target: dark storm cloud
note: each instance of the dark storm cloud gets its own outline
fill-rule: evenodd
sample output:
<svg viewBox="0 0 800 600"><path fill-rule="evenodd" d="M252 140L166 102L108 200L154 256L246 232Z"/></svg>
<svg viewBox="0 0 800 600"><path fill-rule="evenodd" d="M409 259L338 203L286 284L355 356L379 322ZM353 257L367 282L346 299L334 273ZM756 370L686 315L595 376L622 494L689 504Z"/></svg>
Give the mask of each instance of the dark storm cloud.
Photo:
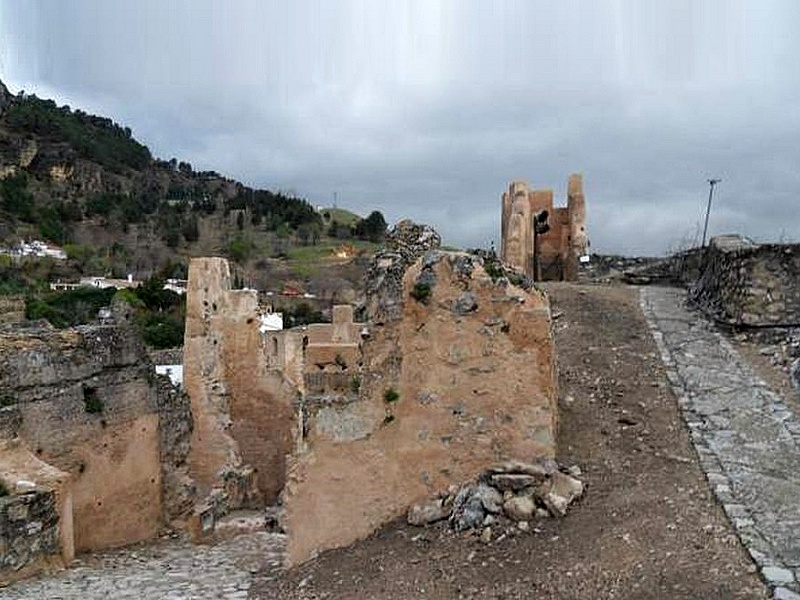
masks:
<svg viewBox="0 0 800 600"><path fill-rule="evenodd" d="M445 2L130 2L98 1L5 4L0 10L0 76L15 90L22 88L126 122L159 156L186 158L199 168L217 170L250 183L294 191L319 204L329 204L336 192L340 204L363 213L378 208L391 220L407 216L434 224L449 243L475 246L498 240L499 197L511 179L525 178L537 187L551 187L563 203L567 176L572 171L584 172L593 249L606 252L657 253L694 242L700 233L710 177L720 177L710 229L714 232L738 231L760 239L800 238L798 147L800 120L797 25L798 10L793 3L673 2L659 6L641 2Z"/></svg>

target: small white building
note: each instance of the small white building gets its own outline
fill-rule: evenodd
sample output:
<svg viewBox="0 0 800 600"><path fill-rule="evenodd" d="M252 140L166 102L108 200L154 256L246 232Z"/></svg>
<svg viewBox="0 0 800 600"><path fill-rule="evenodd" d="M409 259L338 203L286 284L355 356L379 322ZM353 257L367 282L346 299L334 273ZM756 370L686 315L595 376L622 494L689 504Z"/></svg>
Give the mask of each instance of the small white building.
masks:
<svg viewBox="0 0 800 600"><path fill-rule="evenodd" d="M22 257L49 257L58 260L66 260L67 256L64 250L56 246L52 245L40 240L34 240L30 242L23 241L11 250L11 255Z"/></svg>
<svg viewBox="0 0 800 600"><path fill-rule="evenodd" d="M283 321L283 317L282 313L272 312L261 314L260 321L259 332L264 333L270 331L280 331L284 329Z"/></svg>

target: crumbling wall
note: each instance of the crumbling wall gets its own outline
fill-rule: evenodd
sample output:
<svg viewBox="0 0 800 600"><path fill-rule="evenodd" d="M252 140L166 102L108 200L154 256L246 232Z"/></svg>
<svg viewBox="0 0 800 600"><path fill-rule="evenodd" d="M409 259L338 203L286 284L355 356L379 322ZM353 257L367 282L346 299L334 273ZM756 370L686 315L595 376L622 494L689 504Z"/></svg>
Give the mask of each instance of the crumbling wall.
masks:
<svg viewBox="0 0 800 600"><path fill-rule="evenodd" d="M283 497L290 563L299 563L321 550L347 544L372 532L376 527L403 513L409 506L454 483L465 481L500 459L517 458L528 460L554 456L557 420L553 351L548 300L534 289L530 293L488 276L476 256L438 251L438 236L429 228L403 223L392 233L386 251L377 256L367 280L370 323L363 349L363 371L357 389L328 395L328 401L305 404L307 422L302 450L290 459L290 472Z"/></svg>
<svg viewBox="0 0 800 600"><path fill-rule="evenodd" d="M513 181L501 199L501 257L503 261L517 268L529 279L535 279L534 266L534 254L538 255L539 268L542 280L562 280L573 281L578 278L579 257L588 253L589 241L586 226L586 212L582 175L573 173L568 179L567 207L554 207L552 190L532 190L525 181ZM534 237L533 218L542 211L547 211L549 230Z"/></svg>
<svg viewBox="0 0 800 600"><path fill-rule="evenodd" d="M219 258L192 259L189 270L186 328L184 344L184 383L191 402L194 426L189 464L190 472L197 482L200 497L214 495L213 503L225 505L216 511L273 502L283 487L285 456L291 449L294 394L269 367L287 349L274 347L268 332L260 332L260 311L255 290L231 290L230 271L226 260Z"/></svg>
<svg viewBox="0 0 800 600"><path fill-rule="evenodd" d="M13 441L1 440L0 445L0 553L0 586L24 577L61 568L69 564L74 556L71 483L69 474L48 465L31 454L19 440Z"/></svg>
<svg viewBox="0 0 800 600"><path fill-rule="evenodd" d="M142 341L129 329L110 326L84 326L60 331L39 327L10 327L0 332L0 392L8 414L1 429L7 438L19 437L38 458L70 474L73 479L74 544L77 551L90 550L131 543L155 536L162 522L161 469L159 446L159 421L154 380Z"/></svg>
<svg viewBox="0 0 800 600"><path fill-rule="evenodd" d="M739 236L720 236L712 239L702 259L701 275L690 291L690 298L713 318L730 325L760 326L800 325L800 249L800 245L756 244Z"/></svg>

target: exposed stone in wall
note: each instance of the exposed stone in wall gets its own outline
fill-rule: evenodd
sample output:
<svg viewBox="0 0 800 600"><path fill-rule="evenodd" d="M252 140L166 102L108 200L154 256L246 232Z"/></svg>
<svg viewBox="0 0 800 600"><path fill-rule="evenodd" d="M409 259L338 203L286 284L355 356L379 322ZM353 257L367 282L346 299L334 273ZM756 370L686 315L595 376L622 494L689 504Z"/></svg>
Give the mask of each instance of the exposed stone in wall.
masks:
<svg viewBox="0 0 800 600"><path fill-rule="evenodd" d="M739 236L720 236L712 239L704 257L700 278L690 290L690 298L712 317L727 324L753 326L800 325L800 245L756 244Z"/></svg>
<svg viewBox="0 0 800 600"><path fill-rule="evenodd" d="M191 445L193 422L189 398L183 391L174 387L167 376L157 376L157 395L158 409L160 420L159 434L162 480L162 498L165 521L178 526L190 516L196 497L196 487L189 473L188 461Z"/></svg>
<svg viewBox="0 0 800 600"><path fill-rule="evenodd" d="M0 585L34 574L65 567L74 557L71 484L69 475L39 460L18 440L14 441L0 440L0 482L2 489L0 496Z"/></svg>
<svg viewBox="0 0 800 600"><path fill-rule="evenodd" d="M6 106L12 99L12 95L2 81L0 81L0 114L1 116Z"/></svg>
<svg viewBox="0 0 800 600"><path fill-rule="evenodd" d="M367 310L373 322L380 323L396 320L402 317L404 299L402 281L406 270L422 254L441 245L441 239L437 232L428 226L416 224L408 220L397 223L387 235L384 248L377 253L366 276L366 292L368 300Z"/></svg>
<svg viewBox="0 0 800 600"><path fill-rule="evenodd" d="M306 404L303 450L292 458L283 502L290 563L299 563L321 550L348 544L403 513L409 506L453 484L466 481L496 462L512 458L530 460L553 456L557 419L553 353L548 300L534 290L529 294L501 279L496 282L485 273L480 257L440 251L420 243L406 254L379 253L367 279L368 305L377 317L368 323L369 335L362 344L363 366L358 388L329 395L330 400Z"/></svg>

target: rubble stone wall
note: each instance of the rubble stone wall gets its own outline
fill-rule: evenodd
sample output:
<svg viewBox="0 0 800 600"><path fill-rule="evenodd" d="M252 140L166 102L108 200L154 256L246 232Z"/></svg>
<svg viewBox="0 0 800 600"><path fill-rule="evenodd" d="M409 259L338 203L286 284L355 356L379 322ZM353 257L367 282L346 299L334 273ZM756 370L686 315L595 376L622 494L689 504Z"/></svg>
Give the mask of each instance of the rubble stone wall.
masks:
<svg viewBox="0 0 800 600"><path fill-rule="evenodd" d="M290 563L296 564L325 549L346 545L405 512L409 506L452 484L469 480L496 462L514 458L529 461L554 457L557 422L554 362L549 305L543 293L514 287L503 276L493 281L477 256L439 251L440 237L431 228L404 221L396 226L366 276L368 322L355 325L351 307L336 307L332 324L274 332L259 330L259 307L254 293L231 290L227 263L221 259L194 259L190 265L185 346L185 381L195 423L189 467L202 485L213 487L229 464L250 464L257 470L260 489L268 502L281 496Z"/></svg>
<svg viewBox="0 0 800 600"><path fill-rule="evenodd" d="M721 236L713 238L702 260L701 275L691 290L690 296L703 310L718 320L731 325L762 326L800 325L800 245L756 244L738 236Z"/></svg>

